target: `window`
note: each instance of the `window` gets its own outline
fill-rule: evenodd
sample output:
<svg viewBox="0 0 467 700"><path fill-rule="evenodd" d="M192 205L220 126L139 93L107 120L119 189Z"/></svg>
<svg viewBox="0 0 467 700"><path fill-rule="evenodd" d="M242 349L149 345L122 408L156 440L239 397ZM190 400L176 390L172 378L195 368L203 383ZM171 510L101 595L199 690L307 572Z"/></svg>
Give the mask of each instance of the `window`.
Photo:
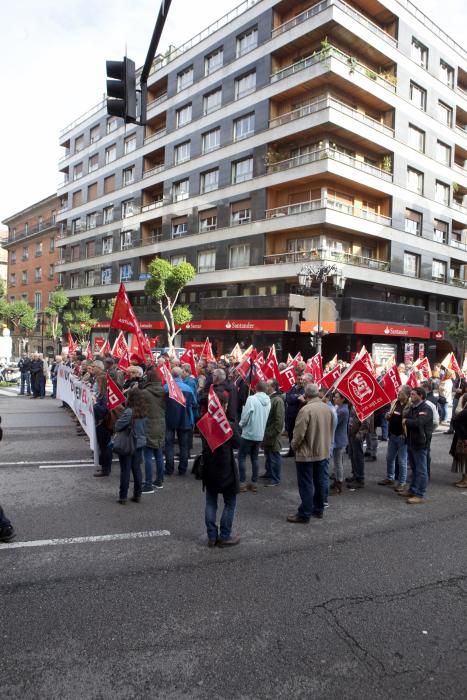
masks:
<svg viewBox="0 0 467 700"><path fill-rule="evenodd" d="M41 256L43 252L43 245L42 241L37 241L35 245L35 256Z"/></svg>
<svg viewBox="0 0 467 700"><path fill-rule="evenodd" d="M135 179L135 168L136 167L133 166L123 169L123 186L125 186L134 183Z"/></svg>
<svg viewBox="0 0 467 700"><path fill-rule="evenodd" d="M413 37L412 40L412 52L411 50L412 59L421 66L426 69L428 68L428 49L423 44Z"/></svg>
<svg viewBox="0 0 467 700"><path fill-rule="evenodd" d="M21 278L22 285L23 284L27 284L28 282L28 275L27 271L22 271Z"/></svg>
<svg viewBox="0 0 467 700"><path fill-rule="evenodd" d="M440 63L440 79L449 87L453 89L454 87L454 69L444 61L441 58Z"/></svg>
<svg viewBox="0 0 467 700"><path fill-rule="evenodd" d="M112 282L112 268L110 267L106 267L101 270L101 284L104 285L111 284Z"/></svg>
<svg viewBox="0 0 467 700"><path fill-rule="evenodd" d="M118 121L116 117L111 117L107 120L106 129L106 133L109 134L116 130L118 127Z"/></svg>
<svg viewBox="0 0 467 700"><path fill-rule="evenodd" d="M115 175L112 175L105 178L104 179L104 194L112 193L115 189Z"/></svg>
<svg viewBox="0 0 467 700"><path fill-rule="evenodd" d="M27 235L28 233L28 223L27 221L24 225L24 234Z"/></svg>
<svg viewBox="0 0 467 700"><path fill-rule="evenodd" d="M27 260L29 256L29 248L26 246L24 246L22 250L22 260Z"/></svg>
<svg viewBox="0 0 467 700"><path fill-rule="evenodd" d="M450 189L448 185L438 180L437 179L435 187L435 200L440 203L445 204L443 205L449 206L449 201Z"/></svg>
<svg viewBox="0 0 467 700"><path fill-rule="evenodd" d="M189 180L187 177L186 179L173 183L172 189L173 195L173 201L176 202L189 198Z"/></svg>
<svg viewBox="0 0 467 700"><path fill-rule="evenodd" d="M108 224L112 222L113 222L114 208L113 204L109 206L104 208L103 211L103 224Z"/></svg>
<svg viewBox="0 0 467 700"><path fill-rule="evenodd" d="M97 212L93 212L86 215L86 230L88 230L96 228L97 224Z"/></svg>
<svg viewBox="0 0 467 700"><path fill-rule="evenodd" d="M105 164L110 164L110 163L115 161L117 157L117 153L116 146L115 144L105 149Z"/></svg>
<svg viewBox="0 0 467 700"><path fill-rule="evenodd" d="M41 216L38 216L38 230L41 230L43 225L43 216L39 215Z"/></svg>
<svg viewBox="0 0 467 700"><path fill-rule="evenodd" d="M413 148L423 153L425 152L425 132L411 124L409 124L409 145Z"/></svg>
<svg viewBox="0 0 467 700"><path fill-rule="evenodd" d="M124 140L124 153L127 154L136 150L136 135L133 135Z"/></svg>
<svg viewBox="0 0 467 700"><path fill-rule="evenodd" d="M217 88L217 89L203 96L203 114L205 115L214 111L221 107L222 97L222 88Z"/></svg>
<svg viewBox="0 0 467 700"><path fill-rule="evenodd" d="M86 242L85 247L85 257L87 258L91 258L95 256L95 240Z"/></svg>
<svg viewBox="0 0 467 700"><path fill-rule="evenodd" d="M235 80L235 99L238 99L251 93L255 91L256 85L256 71L254 70L247 74Z"/></svg>
<svg viewBox="0 0 467 700"><path fill-rule="evenodd" d="M75 153L81 151L84 147L84 135L81 135L75 138L74 146L75 152Z"/></svg>
<svg viewBox="0 0 467 700"><path fill-rule="evenodd" d="M216 128L202 135L202 152L206 153L216 149L220 147L220 128Z"/></svg>
<svg viewBox="0 0 467 700"><path fill-rule="evenodd" d="M215 271L216 253L215 249L203 251L198 253L197 266L197 271L200 273Z"/></svg>
<svg viewBox="0 0 467 700"><path fill-rule="evenodd" d="M131 280L133 275L132 264L130 263L124 263L119 266L119 272L120 270L119 278L120 282L128 280Z"/></svg>
<svg viewBox="0 0 467 700"><path fill-rule="evenodd" d="M105 255L111 254L113 250L113 236L109 236L102 239L102 254Z"/></svg>
<svg viewBox="0 0 467 700"><path fill-rule="evenodd" d="M244 159L237 161L232 164L232 182L233 184L245 181L251 179L253 176L253 157L249 157Z"/></svg>
<svg viewBox="0 0 467 700"><path fill-rule="evenodd" d="M444 143L438 140L437 143L437 160L443 164L449 166L451 165L451 147Z"/></svg>
<svg viewBox="0 0 467 700"><path fill-rule="evenodd" d="M72 234L75 234L81 231L81 220L82 219L78 218L77 219L73 219L71 223L71 230Z"/></svg>
<svg viewBox="0 0 467 700"><path fill-rule="evenodd" d="M255 125L255 113L250 113L234 120L234 126L233 137L234 141L237 141L247 137L254 133Z"/></svg>
<svg viewBox="0 0 467 700"><path fill-rule="evenodd" d="M53 252L55 249L55 238L53 237L49 239L49 252Z"/></svg>
<svg viewBox="0 0 467 700"><path fill-rule="evenodd" d="M52 210L51 216L52 220L52 224L55 225L56 221L56 210Z"/></svg>
<svg viewBox="0 0 467 700"><path fill-rule="evenodd" d="M217 227L217 209L210 209L199 213L199 231L203 232L215 230Z"/></svg>
<svg viewBox="0 0 467 700"><path fill-rule="evenodd" d="M95 143L99 140L100 136L100 127L101 126L97 125L96 126L90 129L90 144L94 144Z"/></svg>
<svg viewBox="0 0 467 700"><path fill-rule="evenodd" d="M49 263L48 278L50 280L54 278L54 265L52 262L50 265Z"/></svg>
<svg viewBox="0 0 467 700"><path fill-rule="evenodd" d="M95 270L85 271L85 285L86 287L90 287L95 286L96 282L95 281Z"/></svg>
<svg viewBox="0 0 467 700"><path fill-rule="evenodd" d="M172 229L172 238L176 238L188 234L188 222L187 217L178 217L180 218L173 219L171 227Z"/></svg>
<svg viewBox="0 0 467 700"><path fill-rule="evenodd" d="M248 267L250 263L250 245L246 244L242 245L237 245L229 247L229 268L235 268Z"/></svg>
<svg viewBox="0 0 467 700"><path fill-rule="evenodd" d="M14 226L11 230L12 241L13 240L14 240L16 236L16 229Z"/></svg>
<svg viewBox="0 0 467 700"><path fill-rule="evenodd" d="M74 166L73 171L73 180L75 181L79 179L83 176L83 165L84 164L80 163Z"/></svg>
<svg viewBox="0 0 467 700"><path fill-rule="evenodd" d="M200 193L204 193L212 191L218 189L219 175L219 169L215 168L200 175Z"/></svg>
<svg viewBox="0 0 467 700"><path fill-rule="evenodd" d="M421 236L422 232L422 213L406 208L405 213L405 232L409 233L413 235Z"/></svg>
<svg viewBox="0 0 467 700"><path fill-rule="evenodd" d="M174 163L177 164L190 160L191 144L190 140L185 142L178 145L174 148Z"/></svg>
<svg viewBox="0 0 467 700"><path fill-rule="evenodd" d="M186 255L173 255L171 256L170 257L170 261L171 265L177 265L186 262Z"/></svg>
<svg viewBox="0 0 467 700"><path fill-rule="evenodd" d="M120 246L121 250L124 250L132 247L133 246L132 235L132 231L122 231L120 235Z"/></svg>
<svg viewBox="0 0 467 700"><path fill-rule="evenodd" d="M191 122L192 118L192 104L190 103L182 107L176 111L176 123L177 129Z"/></svg>
<svg viewBox="0 0 467 700"><path fill-rule="evenodd" d="M133 199L131 199L123 202L122 201L121 208L121 218L124 219L128 217L132 216L136 213Z"/></svg>
<svg viewBox="0 0 467 700"><path fill-rule="evenodd" d="M80 287L79 274L77 273L72 273L70 276L70 287L71 289L75 289Z"/></svg>
<svg viewBox="0 0 467 700"><path fill-rule="evenodd" d="M35 281L38 282L42 280L42 271L41 267L37 267L36 269L35 267Z"/></svg>
<svg viewBox="0 0 467 700"><path fill-rule="evenodd" d="M177 93L193 84L193 67L192 65L177 74Z"/></svg>
<svg viewBox="0 0 467 700"><path fill-rule="evenodd" d="M446 282L447 276L447 266L446 262L441 261L433 259L432 264L432 279L438 281L442 282Z"/></svg>
<svg viewBox="0 0 467 700"><path fill-rule="evenodd" d="M245 200L231 204L231 225L241 225L246 224L251 222L251 204L249 200Z"/></svg>
<svg viewBox="0 0 467 700"><path fill-rule="evenodd" d="M36 312L40 312L42 308L42 293L40 292L35 292L34 297L34 308Z"/></svg>
<svg viewBox="0 0 467 700"><path fill-rule="evenodd" d="M15 264L16 262L16 250L14 250L10 252L10 262L11 264Z"/></svg>
<svg viewBox="0 0 467 700"><path fill-rule="evenodd" d="M241 56L250 51L256 47L258 43L258 32L257 27L253 27L245 32L238 36L236 42L236 54L237 58Z"/></svg>
<svg viewBox="0 0 467 700"><path fill-rule="evenodd" d="M96 199L97 197L97 182L88 186L87 191L87 202L92 201Z"/></svg>
<svg viewBox="0 0 467 700"><path fill-rule="evenodd" d="M16 284L16 273L10 273L10 285L15 286Z"/></svg>
<svg viewBox="0 0 467 700"><path fill-rule="evenodd" d="M420 271L420 255L405 252L404 255L403 270L403 274L408 275L414 277L419 277Z"/></svg>
<svg viewBox="0 0 467 700"><path fill-rule="evenodd" d="M89 158L88 165L88 171L89 173L94 171L98 169L98 154L96 154Z"/></svg>
<svg viewBox="0 0 467 700"><path fill-rule="evenodd" d="M424 174L412 168L408 167L407 170L407 186L410 190L419 194L423 194L424 184Z"/></svg>
<svg viewBox="0 0 467 700"><path fill-rule="evenodd" d="M415 106L424 111L426 111L426 99L427 95L426 90L419 86L411 80L410 85L410 99Z"/></svg>
<svg viewBox="0 0 467 700"><path fill-rule="evenodd" d="M434 218L434 223L433 240L437 242L443 243L447 243L448 233L448 223L435 219Z"/></svg>
<svg viewBox="0 0 467 700"><path fill-rule="evenodd" d="M439 118L441 122L451 128L453 123L453 111L451 107L441 101L438 101Z"/></svg>
<svg viewBox="0 0 467 700"><path fill-rule="evenodd" d="M223 66L223 50L224 49L220 48L208 54L205 58L205 76L209 75L218 69Z"/></svg>

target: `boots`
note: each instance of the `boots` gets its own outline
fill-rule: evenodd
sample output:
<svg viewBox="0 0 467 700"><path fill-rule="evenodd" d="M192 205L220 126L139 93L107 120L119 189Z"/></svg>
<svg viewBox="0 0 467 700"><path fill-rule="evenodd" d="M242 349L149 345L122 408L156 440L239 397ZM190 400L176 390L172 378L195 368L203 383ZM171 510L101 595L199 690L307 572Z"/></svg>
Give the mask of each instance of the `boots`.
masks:
<svg viewBox="0 0 467 700"><path fill-rule="evenodd" d="M335 480L329 492L332 495L340 495L342 492L342 482L340 481Z"/></svg>
<svg viewBox="0 0 467 700"><path fill-rule="evenodd" d="M459 488L467 488L467 474L464 474L459 482L455 483L454 485Z"/></svg>

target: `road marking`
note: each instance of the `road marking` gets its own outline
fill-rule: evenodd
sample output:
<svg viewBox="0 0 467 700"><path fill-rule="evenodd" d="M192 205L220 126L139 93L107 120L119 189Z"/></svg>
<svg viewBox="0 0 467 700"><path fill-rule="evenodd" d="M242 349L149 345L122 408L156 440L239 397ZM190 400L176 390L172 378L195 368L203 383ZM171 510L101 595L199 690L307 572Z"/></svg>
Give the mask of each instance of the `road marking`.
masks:
<svg viewBox="0 0 467 700"><path fill-rule="evenodd" d="M149 531L126 533L81 537L55 539L51 539L28 541L0 544L0 551L6 549L28 548L50 546L89 543L94 543L112 541L149 538L154 537L170 536L170 532L166 530L158 530L154 531Z"/></svg>
<svg viewBox="0 0 467 700"><path fill-rule="evenodd" d="M54 464L62 465L65 464L90 464L90 458L79 460L80 459L70 460L48 460L47 463L51 465ZM23 465L30 465L32 466L44 464L44 460L36 461L18 461L4 462L0 462L0 466Z"/></svg>
<svg viewBox="0 0 467 700"><path fill-rule="evenodd" d="M57 464L41 465L40 464L39 469L50 469L71 468L79 468L83 467L86 468L95 467L94 462L89 462L91 463L81 464Z"/></svg>

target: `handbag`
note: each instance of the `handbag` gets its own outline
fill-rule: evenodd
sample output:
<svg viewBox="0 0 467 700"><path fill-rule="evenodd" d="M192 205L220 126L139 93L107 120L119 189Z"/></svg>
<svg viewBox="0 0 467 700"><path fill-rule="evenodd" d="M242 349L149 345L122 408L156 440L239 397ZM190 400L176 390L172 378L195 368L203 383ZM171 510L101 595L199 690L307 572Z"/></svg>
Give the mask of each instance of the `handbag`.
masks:
<svg viewBox="0 0 467 700"><path fill-rule="evenodd" d="M135 450L135 443L133 435L132 426L129 426L123 430L116 432L114 437L113 444L113 451L117 454L123 456L128 456L132 454Z"/></svg>
<svg viewBox="0 0 467 700"><path fill-rule="evenodd" d="M458 439L456 444L456 448L455 453L458 455L467 455L467 440Z"/></svg>

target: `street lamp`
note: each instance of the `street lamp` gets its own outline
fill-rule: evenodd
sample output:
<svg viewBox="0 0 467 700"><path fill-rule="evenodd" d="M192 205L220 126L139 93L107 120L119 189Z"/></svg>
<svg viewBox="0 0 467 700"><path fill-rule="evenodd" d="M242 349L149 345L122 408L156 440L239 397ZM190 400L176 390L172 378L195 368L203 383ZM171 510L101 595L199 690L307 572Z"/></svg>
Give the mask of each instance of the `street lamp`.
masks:
<svg viewBox="0 0 467 700"><path fill-rule="evenodd" d="M321 327L321 308L323 289L323 284L327 281L328 277L332 276L334 286L342 291L345 285L345 278L340 270L333 264L315 266L306 264L302 266L298 276L299 285L304 288L309 289L315 283L319 283L318 312L318 319L316 335L316 349L319 354L322 350L322 338L324 333Z"/></svg>

